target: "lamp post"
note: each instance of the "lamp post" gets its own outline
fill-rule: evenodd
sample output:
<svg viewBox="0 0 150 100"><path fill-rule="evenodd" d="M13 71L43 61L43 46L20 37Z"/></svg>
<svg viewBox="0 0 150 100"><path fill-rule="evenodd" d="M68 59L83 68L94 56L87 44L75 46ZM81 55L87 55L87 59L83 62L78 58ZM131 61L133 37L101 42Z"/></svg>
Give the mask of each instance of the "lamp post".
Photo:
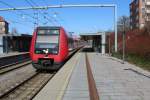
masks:
<svg viewBox="0 0 150 100"><path fill-rule="evenodd" d="M125 21L123 24L123 36L122 43L123 47L122 54L123 52L122 57L122 59L123 63L122 61L123 65L125 61Z"/></svg>
<svg viewBox="0 0 150 100"><path fill-rule="evenodd" d="M111 54L111 46L110 42L111 44L110 37L110 33L109 33L108 37L109 41L108 39L109 43L109 57Z"/></svg>
<svg viewBox="0 0 150 100"><path fill-rule="evenodd" d="M124 64L125 60L125 44L126 46L125 41L125 35L126 31L125 30L125 22L123 20L123 23L118 25L119 27L120 25L122 32L121 30L122 34L122 64Z"/></svg>

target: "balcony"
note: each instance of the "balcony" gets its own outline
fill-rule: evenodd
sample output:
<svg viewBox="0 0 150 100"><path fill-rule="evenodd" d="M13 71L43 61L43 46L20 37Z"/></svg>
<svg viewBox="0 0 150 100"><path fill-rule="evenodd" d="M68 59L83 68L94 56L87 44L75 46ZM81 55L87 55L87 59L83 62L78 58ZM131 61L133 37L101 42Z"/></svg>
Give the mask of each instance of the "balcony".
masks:
<svg viewBox="0 0 150 100"><path fill-rule="evenodd" d="M150 21L150 17L146 17L145 21L146 19L146 21Z"/></svg>
<svg viewBox="0 0 150 100"><path fill-rule="evenodd" d="M150 6L150 0L146 0L145 5Z"/></svg>
<svg viewBox="0 0 150 100"><path fill-rule="evenodd" d="M147 14L144 19L146 20L144 21L150 21L150 14Z"/></svg>
<svg viewBox="0 0 150 100"><path fill-rule="evenodd" d="M146 9L146 11L145 9L146 13L150 14L148 13L150 13L150 9Z"/></svg>

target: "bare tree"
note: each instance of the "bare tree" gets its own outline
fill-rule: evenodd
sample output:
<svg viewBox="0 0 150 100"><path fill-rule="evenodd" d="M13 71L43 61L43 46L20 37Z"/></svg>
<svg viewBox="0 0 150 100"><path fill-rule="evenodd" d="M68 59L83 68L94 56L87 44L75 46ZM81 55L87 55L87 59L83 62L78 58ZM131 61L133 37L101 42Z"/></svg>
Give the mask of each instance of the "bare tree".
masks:
<svg viewBox="0 0 150 100"><path fill-rule="evenodd" d="M18 34L18 32L16 28L12 28L11 33L11 34L15 34L13 35Z"/></svg>
<svg viewBox="0 0 150 100"><path fill-rule="evenodd" d="M130 30L130 18L126 16L121 16L118 20L117 25L118 23L118 32L122 32L123 30L128 31ZM123 29L124 28L126 29Z"/></svg>

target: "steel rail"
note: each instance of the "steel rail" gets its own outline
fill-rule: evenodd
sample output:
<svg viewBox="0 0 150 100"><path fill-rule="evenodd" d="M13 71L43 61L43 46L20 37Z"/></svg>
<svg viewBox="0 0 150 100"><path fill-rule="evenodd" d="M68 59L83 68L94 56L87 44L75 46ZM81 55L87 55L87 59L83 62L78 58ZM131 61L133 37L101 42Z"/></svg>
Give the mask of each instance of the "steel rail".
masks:
<svg viewBox="0 0 150 100"><path fill-rule="evenodd" d="M8 66L0 69L0 75L2 75L9 72L23 67L27 65L31 64L31 61L25 61L27 62L23 62L18 64L13 64L12 66Z"/></svg>
<svg viewBox="0 0 150 100"><path fill-rule="evenodd" d="M0 65L0 70L5 68L8 67L22 63L30 60L30 58L26 58L28 59L24 59L20 61L9 64L1 66Z"/></svg>
<svg viewBox="0 0 150 100"><path fill-rule="evenodd" d="M17 99L19 100L28 99L30 100L34 98L39 92L52 78L55 74L51 74L39 73L35 73L35 74L23 82L21 83L20 84L9 91L5 93L5 94L0 97L0 99L4 100L7 99L5 100L9 99L7 100L12 99Z"/></svg>
<svg viewBox="0 0 150 100"><path fill-rule="evenodd" d="M34 73L32 76L24 80L19 84L15 85L17 86L11 88L4 92L2 93L4 94L0 94L0 99L2 99L2 98L10 93L23 84L37 75L38 75L38 73Z"/></svg>

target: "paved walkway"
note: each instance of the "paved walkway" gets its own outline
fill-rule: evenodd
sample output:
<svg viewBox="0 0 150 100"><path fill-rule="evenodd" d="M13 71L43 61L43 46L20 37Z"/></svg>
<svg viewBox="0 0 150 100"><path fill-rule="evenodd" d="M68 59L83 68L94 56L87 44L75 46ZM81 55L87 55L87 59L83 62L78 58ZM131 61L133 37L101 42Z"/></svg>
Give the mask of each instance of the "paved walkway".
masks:
<svg viewBox="0 0 150 100"><path fill-rule="evenodd" d="M150 100L150 72L148 72L140 68L126 62L125 64L121 64L119 60L115 58L107 56L97 53L88 53L88 56L92 71L96 84L97 89L99 94L100 100ZM64 100L89 100L89 93L87 77L87 72L85 60L85 53L78 53L72 58L70 60L54 77L42 90L34 99L35 100Z"/></svg>
<svg viewBox="0 0 150 100"><path fill-rule="evenodd" d="M88 54L89 60L92 67L93 73L96 83L97 88L99 93L100 99L101 100L150 100L150 73L139 68L135 66L128 63L122 64L117 60L111 57L100 55L102 54L90 53L92 54Z"/></svg>
<svg viewBox="0 0 150 100"><path fill-rule="evenodd" d="M87 74L86 65L85 58L85 54L81 53L80 52L80 56L79 61L74 69L73 73L72 74L71 78L65 93L64 96L63 100L90 100L89 93L88 85Z"/></svg>

